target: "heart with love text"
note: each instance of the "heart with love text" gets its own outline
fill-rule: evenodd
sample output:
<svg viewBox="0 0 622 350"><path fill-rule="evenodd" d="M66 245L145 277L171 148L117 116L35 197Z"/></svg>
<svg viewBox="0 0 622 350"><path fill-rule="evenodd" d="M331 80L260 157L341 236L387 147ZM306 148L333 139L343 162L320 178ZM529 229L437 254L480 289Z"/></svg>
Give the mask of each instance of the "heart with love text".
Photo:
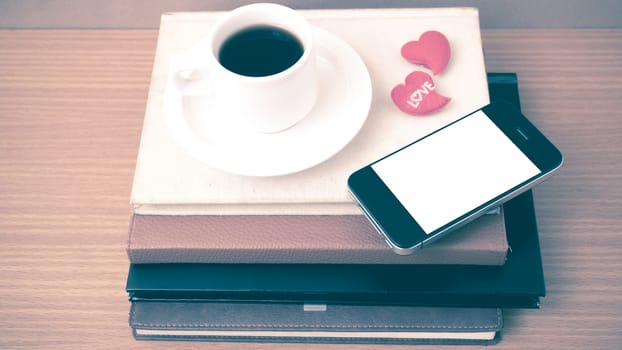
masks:
<svg viewBox="0 0 622 350"><path fill-rule="evenodd" d="M407 76L404 84L397 85L391 92L392 99L399 109L408 114L415 115L425 115L444 107L451 99L436 92L436 87L433 80L426 72L416 71Z"/></svg>

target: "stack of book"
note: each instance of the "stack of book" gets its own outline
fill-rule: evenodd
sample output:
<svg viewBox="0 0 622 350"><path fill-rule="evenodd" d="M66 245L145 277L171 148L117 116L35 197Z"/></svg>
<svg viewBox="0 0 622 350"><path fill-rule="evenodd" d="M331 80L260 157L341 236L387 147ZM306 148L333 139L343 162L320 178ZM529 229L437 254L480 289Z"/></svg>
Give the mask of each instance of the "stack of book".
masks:
<svg viewBox="0 0 622 350"><path fill-rule="evenodd" d="M516 74L485 74L477 9L449 8L443 9L303 11L312 24L342 39L358 53L369 70L374 95L365 125L353 141L326 162L293 174L270 177L254 177L225 173L193 158L178 145L167 128L162 106L169 77L168 63L173 54L189 51L207 32L220 13L173 13L163 14L131 198L132 212L127 252L131 263L126 288L131 301L130 324L137 339L193 339L197 340L416 343L490 343L498 341L502 326L502 308L537 308L545 291L532 195L529 191L427 248L407 257L394 254L348 196L346 181L348 174L374 159L498 98L519 104ZM439 30L449 38L454 57L443 76L435 77L437 86L453 101L437 114L423 118L409 117L390 104L389 91L416 67L402 60L399 54L400 46L428 30Z"/></svg>

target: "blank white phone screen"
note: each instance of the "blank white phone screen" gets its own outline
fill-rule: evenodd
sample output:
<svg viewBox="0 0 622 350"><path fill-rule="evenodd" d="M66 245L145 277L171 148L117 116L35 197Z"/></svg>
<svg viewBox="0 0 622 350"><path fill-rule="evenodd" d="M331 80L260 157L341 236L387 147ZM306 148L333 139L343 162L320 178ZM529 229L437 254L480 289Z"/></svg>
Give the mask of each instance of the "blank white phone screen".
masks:
<svg viewBox="0 0 622 350"><path fill-rule="evenodd" d="M540 173L538 168L481 110L463 119L372 165L375 172L427 235L479 206Z"/></svg>

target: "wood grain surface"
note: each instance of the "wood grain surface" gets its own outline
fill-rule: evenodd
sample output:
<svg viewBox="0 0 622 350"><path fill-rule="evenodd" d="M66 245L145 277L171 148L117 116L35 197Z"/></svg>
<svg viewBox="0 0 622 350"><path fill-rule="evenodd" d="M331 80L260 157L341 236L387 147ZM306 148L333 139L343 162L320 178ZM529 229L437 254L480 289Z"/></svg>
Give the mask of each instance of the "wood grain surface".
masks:
<svg viewBox="0 0 622 350"><path fill-rule="evenodd" d="M175 349L198 348L223 349L377 349L371 345L261 344L158 342L136 342L127 323L129 306L124 288L128 262L124 252L130 213L128 204L157 36L156 30L1 30L0 35L0 349L63 348L90 349ZM497 349L622 349L622 185L622 30L487 30L483 32L487 71L518 72L524 113L565 153L565 165L559 174L534 190L548 293L540 310L506 310L506 327Z"/></svg>

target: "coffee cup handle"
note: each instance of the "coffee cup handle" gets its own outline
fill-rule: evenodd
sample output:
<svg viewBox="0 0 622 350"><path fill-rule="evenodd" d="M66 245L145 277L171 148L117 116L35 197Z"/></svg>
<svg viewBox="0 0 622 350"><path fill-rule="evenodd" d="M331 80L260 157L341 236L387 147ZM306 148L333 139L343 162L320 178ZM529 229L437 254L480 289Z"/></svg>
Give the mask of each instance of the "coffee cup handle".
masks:
<svg viewBox="0 0 622 350"><path fill-rule="evenodd" d="M170 71L174 85L181 95L192 96L202 96L211 94L211 83L205 62L206 60L199 55L191 54L179 54L172 57L170 63Z"/></svg>

